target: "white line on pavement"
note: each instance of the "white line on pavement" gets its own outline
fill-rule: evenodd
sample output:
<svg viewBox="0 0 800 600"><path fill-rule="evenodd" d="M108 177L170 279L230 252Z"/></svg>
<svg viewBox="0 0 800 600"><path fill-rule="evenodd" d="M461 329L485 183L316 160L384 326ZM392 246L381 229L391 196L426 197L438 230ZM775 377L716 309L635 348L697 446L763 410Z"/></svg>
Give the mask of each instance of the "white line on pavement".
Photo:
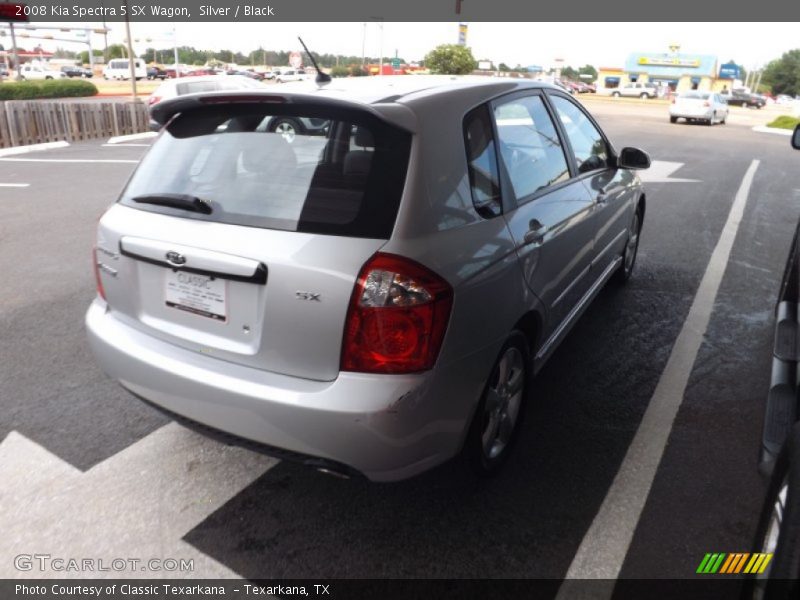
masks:
<svg viewBox="0 0 800 600"><path fill-rule="evenodd" d="M0 183L0 187L4 187L21 188L28 187L31 185L27 183Z"/></svg>
<svg viewBox="0 0 800 600"><path fill-rule="evenodd" d="M735 238L743 216L749 192L759 161L753 160L744 176L717 244L713 252L686 319L672 349L670 356L639 427L616 476L595 518L588 530L567 572L566 579L614 579L618 577L667 443L676 415L681 404L694 363L704 337ZM579 586L573 586L566 580L559 591L558 600L581 597ZM610 598L613 585L598 593L582 597L599 598Z"/></svg>
<svg viewBox="0 0 800 600"><path fill-rule="evenodd" d="M124 142L136 140L152 138L158 136L157 132L144 132L142 133L119 136L109 138L107 143L112 144L124 143Z"/></svg>
<svg viewBox="0 0 800 600"><path fill-rule="evenodd" d="M138 163L138 160L108 159L40 159L18 158L0 158L0 162L27 162L50 163Z"/></svg>
<svg viewBox="0 0 800 600"><path fill-rule="evenodd" d="M21 553L43 549L55 556L68 558L95 557L110 565L115 557L131 557L145 561L151 557L194 560L194 573L180 573L180 577L222 578L237 577L236 573L182 540L186 534L279 461L241 448L228 447L170 422L111 457L82 472L18 432L12 431L0 444L0 532L0 578L30 578L30 572L15 570L13 558ZM91 577L143 577L141 570L127 563L123 571L92 572ZM40 573L40 577L85 577L86 573L50 570ZM146 577L174 577L176 572L147 572Z"/></svg>
<svg viewBox="0 0 800 600"><path fill-rule="evenodd" d="M24 146L18 146L2 149L0 149L0 157L22 154L44 150L67 147L71 144L65 141L58 141L56 142L52 142L28 145Z"/></svg>
<svg viewBox="0 0 800 600"><path fill-rule="evenodd" d="M100 147L113 147L117 148L134 147L149 147L153 144L148 144L126 143L105 143Z"/></svg>

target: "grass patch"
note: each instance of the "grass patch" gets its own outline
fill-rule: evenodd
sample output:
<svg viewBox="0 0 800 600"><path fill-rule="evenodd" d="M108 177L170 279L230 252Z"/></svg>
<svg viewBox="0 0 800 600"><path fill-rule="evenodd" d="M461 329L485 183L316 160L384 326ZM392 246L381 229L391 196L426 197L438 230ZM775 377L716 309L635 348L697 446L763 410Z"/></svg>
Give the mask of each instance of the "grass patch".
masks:
<svg viewBox="0 0 800 600"><path fill-rule="evenodd" d="M98 93L97 87L91 82L79 80L44 80L40 81L6 82L0 85L0 101L7 100L20 100L50 98L79 97L92 96Z"/></svg>
<svg viewBox="0 0 800 600"><path fill-rule="evenodd" d="M793 130L800 122L800 118L790 116L786 115L781 115L771 122L767 124L767 127L785 129L789 130Z"/></svg>

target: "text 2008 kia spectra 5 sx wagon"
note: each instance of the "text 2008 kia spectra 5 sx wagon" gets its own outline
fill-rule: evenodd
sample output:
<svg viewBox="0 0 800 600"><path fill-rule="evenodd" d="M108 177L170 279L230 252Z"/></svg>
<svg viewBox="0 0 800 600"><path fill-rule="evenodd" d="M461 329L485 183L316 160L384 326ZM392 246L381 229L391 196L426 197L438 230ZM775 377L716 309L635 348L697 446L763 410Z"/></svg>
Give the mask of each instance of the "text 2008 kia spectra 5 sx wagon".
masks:
<svg viewBox="0 0 800 600"><path fill-rule="evenodd" d="M162 102L153 109L154 119L166 124L117 201L99 221L96 245L97 296L85 316L91 345L103 369L136 395L189 424L343 475L362 474L374 481L399 480L420 473L464 451L480 474L492 474L503 464L514 441L532 377L608 279L628 280L634 266L645 209L645 193L633 170L649 167L648 154L632 147L616 150L591 116L565 92L542 83L429 77L339 81L318 89L310 83L291 89L197 94ZM274 118L328 121L318 132L285 136L268 125Z"/></svg>

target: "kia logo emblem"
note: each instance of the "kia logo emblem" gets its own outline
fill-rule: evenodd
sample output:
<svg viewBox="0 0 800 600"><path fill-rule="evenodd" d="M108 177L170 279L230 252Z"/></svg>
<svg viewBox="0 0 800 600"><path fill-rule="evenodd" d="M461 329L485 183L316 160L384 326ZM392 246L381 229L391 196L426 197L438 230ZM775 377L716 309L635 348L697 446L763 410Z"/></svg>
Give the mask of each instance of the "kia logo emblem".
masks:
<svg viewBox="0 0 800 600"><path fill-rule="evenodd" d="M169 264L176 266L183 266L186 262L186 257L179 253L174 251L170 251L166 253L166 259Z"/></svg>

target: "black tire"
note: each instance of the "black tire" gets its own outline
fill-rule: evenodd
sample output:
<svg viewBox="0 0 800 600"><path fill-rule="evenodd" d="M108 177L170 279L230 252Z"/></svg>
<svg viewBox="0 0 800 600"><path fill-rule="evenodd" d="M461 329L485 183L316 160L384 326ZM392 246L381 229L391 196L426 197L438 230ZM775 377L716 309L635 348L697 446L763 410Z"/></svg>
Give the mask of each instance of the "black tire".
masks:
<svg viewBox="0 0 800 600"><path fill-rule="evenodd" d="M678 121L678 117L672 116L670 116L670 123L676 123Z"/></svg>
<svg viewBox="0 0 800 600"><path fill-rule="evenodd" d="M622 254L622 261L620 266L614 274L612 278L615 283L619 285L624 285L631 279L635 265L639 244L643 218L643 210L638 206L630 226L628 239Z"/></svg>
<svg viewBox="0 0 800 600"><path fill-rule="evenodd" d="M271 122L269 128L269 132L281 133L287 141L292 142L295 135L302 134L304 133L304 129L301 123L294 119L286 117L280 117Z"/></svg>
<svg viewBox="0 0 800 600"><path fill-rule="evenodd" d="M51 80L54 78L51 76L47 76L46 75L45 80Z"/></svg>
<svg viewBox="0 0 800 600"><path fill-rule="evenodd" d="M710 118L705 120L705 125L710 126L714 125L713 124L713 117Z"/></svg>
<svg viewBox="0 0 800 600"><path fill-rule="evenodd" d="M748 579L744 588L743 598L765 600L786 600L800 597L800 425L796 423L775 464L767 495L762 510L753 547L753 552L775 553L765 573ZM776 519L780 500L782 504L782 518Z"/></svg>
<svg viewBox="0 0 800 600"><path fill-rule="evenodd" d="M642 93L640 96L641 99L648 99L649 97L650 96L646 93Z"/></svg>
<svg viewBox="0 0 800 600"><path fill-rule="evenodd" d="M493 366L468 432L464 450L471 467L479 477L491 477L497 474L505 463L517 439L524 414L526 401L532 372L529 347L526 337L517 329L510 334Z"/></svg>
<svg viewBox="0 0 800 600"><path fill-rule="evenodd" d="M620 93L618 92L613 92L612 95L612 97L620 97Z"/></svg>

